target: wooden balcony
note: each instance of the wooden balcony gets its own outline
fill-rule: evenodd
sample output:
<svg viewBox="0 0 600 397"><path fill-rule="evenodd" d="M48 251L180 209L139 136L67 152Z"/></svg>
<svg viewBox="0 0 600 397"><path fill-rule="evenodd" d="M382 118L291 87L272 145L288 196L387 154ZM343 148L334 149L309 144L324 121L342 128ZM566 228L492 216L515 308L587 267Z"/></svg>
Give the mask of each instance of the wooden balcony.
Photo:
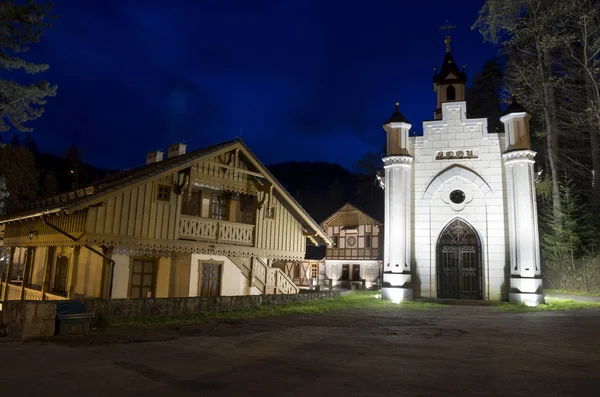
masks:
<svg viewBox="0 0 600 397"><path fill-rule="evenodd" d="M218 242L250 246L254 246L254 225L211 219L185 215L181 215L179 227L179 238L187 240L206 241Z"/></svg>
<svg viewBox="0 0 600 397"><path fill-rule="evenodd" d="M60 300L67 300L67 298L63 296L53 294L46 292L42 297L42 292L38 290L26 287L22 288L21 286L8 283L1 283L0 294L0 300L4 296L4 292L6 289L6 301L10 301L21 300L21 290L23 295L23 300L39 300L37 301L45 300L49 301Z"/></svg>

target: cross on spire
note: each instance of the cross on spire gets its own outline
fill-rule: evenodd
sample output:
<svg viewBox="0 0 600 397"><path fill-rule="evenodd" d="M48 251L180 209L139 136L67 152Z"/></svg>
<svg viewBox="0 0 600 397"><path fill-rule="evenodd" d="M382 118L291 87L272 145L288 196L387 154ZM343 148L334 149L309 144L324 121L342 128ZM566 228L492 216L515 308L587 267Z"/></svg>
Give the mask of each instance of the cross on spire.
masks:
<svg viewBox="0 0 600 397"><path fill-rule="evenodd" d="M446 36L445 40L446 46L446 52L450 52L450 45L451 39L449 34L452 29L456 28L456 25L451 25L449 21L447 20L444 25L440 27L440 30L445 30L446 32Z"/></svg>

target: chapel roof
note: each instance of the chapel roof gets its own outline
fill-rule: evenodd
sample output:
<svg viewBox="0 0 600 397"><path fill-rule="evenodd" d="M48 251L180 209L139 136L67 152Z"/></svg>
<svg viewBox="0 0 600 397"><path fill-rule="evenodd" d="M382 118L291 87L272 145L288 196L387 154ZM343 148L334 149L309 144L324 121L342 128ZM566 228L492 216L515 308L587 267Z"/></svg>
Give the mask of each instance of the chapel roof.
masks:
<svg viewBox="0 0 600 397"><path fill-rule="evenodd" d="M513 95L511 103L509 105L502 115L503 116L513 113L527 113L527 110L517 102L516 98L517 97Z"/></svg>
<svg viewBox="0 0 600 397"><path fill-rule="evenodd" d="M383 125L386 125L390 123L401 122L410 124L410 123L406 117L399 111L399 104L397 101L395 104L395 110L389 118L385 121Z"/></svg>
<svg viewBox="0 0 600 397"><path fill-rule="evenodd" d="M435 72L433 79L434 83L439 84L446 82L459 82L466 83L467 77L465 73L459 69L450 51L447 51L446 53L439 73Z"/></svg>

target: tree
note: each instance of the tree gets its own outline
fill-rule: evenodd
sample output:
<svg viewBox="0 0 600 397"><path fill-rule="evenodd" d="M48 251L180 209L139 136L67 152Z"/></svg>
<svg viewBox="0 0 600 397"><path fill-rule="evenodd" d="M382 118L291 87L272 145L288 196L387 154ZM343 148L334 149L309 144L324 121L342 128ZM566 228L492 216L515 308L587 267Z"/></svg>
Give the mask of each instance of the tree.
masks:
<svg viewBox="0 0 600 397"><path fill-rule="evenodd" d="M360 158L355 166L356 189L355 190L354 201L362 208L377 218L383 219L384 207L384 198L383 191L376 182L377 173L383 168L382 158L384 152L375 152L369 151Z"/></svg>
<svg viewBox="0 0 600 397"><path fill-rule="evenodd" d="M53 171L49 171L45 174L44 179L42 196L45 197L51 197L56 195L58 191L58 186L57 182L56 175Z"/></svg>
<svg viewBox="0 0 600 397"><path fill-rule="evenodd" d="M12 145L6 145L0 149L0 176L4 177L7 191L10 195L7 199L8 203L12 203L31 200L37 198L37 193L39 178L39 173L36 168L35 158L31 152L23 147L16 147Z"/></svg>
<svg viewBox="0 0 600 397"><path fill-rule="evenodd" d="M9 196L9 193L6 186L6 182L4 177L0 175L0 215L4 215L6 210L6 200ZM5 146L0 140L0 150L2 150Z"/></svg>
<svg viewBox="0 0 600 397"><path fill-rule="evenodd" d="M479 30L485 40L499 45L508 57L506 73L509 87L518 96L521 103L540 117L546 143L546 158L550 171L552 186L552 207L554 219L560 221L561 201L559 183L559 130L555 90L557 81L555 64L556 36L554 29L560 21L556 20L557 14L552 11L563 6L563 2L556 0L486 0L473 27Z"/></svg>
<svg viewBox="0 0 600 397"><path fill-rule="evenodd" d="M81 162L81 156L79 150L75 144L72 144L69 148L66 153L65 157L71 161L71 168L68 173L73 177L72 188L74 190L78 189L79 179L79 174Z"/></svg>
<svg viewBox="0 0 600 397"><path fill-rule="evenodd" d="M22 142L23 147L24 147L30 151L36 157L39 153L39 149L31 133L30 132L26 132L24 138Z"/></svg>
<svg viewBox="0 0 600 397"><path fill-rule="evenodd" d="M29 45L38 43L46 28L50 26L48 19L55 17L50 14L53 4L39 5L33 0L29 0L24 4L17 4L13 1L4 1L0 3L0 68L4 70L3 77L9 71L21 71L27 74L34 75L47 70L49 66L45 64L37 64L22 59L20 55L29 50ZM7 131L12 127L23 132L33 130L24 125L25 122L39 118L44 111L45 98L54 96L58 87L43 80L26 85L12 80L0 79L0 131Z"/></svg>
<svg viewBox="0 0 600 397"><path fill-rule="evenodd" d="M563 198L561 212L561 219L558 220L552 217L546 217L545 221L547 222L549 232L542 235L542 249L547 257L564 262L565 258L569 260L573 269L575 268L574 258L576 253L581 247L581 241L580 236L583 220L583 208L579 202L579 198L576 192L571 178L566 175L564 181L560 183L560 190Z"/></svg>
<svg viewBox="0 0 600 397"><path fill-rule="evenodd" d="M21 142L18 133L15 133L12 138L10 142L11 145L17 147L21 145Z"/></svg>
<svg viewBox="0 0 600 397"><path fill-rule="evenodd" d="M501 93L503 81L503 75L500 64L497 60L488 60L484 66L480 74L476 75L473 82L473 87L466 92L468 97L467 104L468 108L467 113L470 118L488 118L488 131L494 133L503 132L503 127L500 121L501 113Z"/></svg>
<svg viewBox="0 0 600 397"><path fill-rule="evenodd" d="M568 66L572 69L571 80L575 82L569 86L580 92L578 96L583 99L578 101L577 108L579 114L575 116L579 122L589 133L591 165L593 172L592 176L593 196L594 205L600 198L600 9L597 1L589 0L574 0L565 4L560 11L563 23L561 25L561 34L557 39L566 56L571 61Z"/></svg>

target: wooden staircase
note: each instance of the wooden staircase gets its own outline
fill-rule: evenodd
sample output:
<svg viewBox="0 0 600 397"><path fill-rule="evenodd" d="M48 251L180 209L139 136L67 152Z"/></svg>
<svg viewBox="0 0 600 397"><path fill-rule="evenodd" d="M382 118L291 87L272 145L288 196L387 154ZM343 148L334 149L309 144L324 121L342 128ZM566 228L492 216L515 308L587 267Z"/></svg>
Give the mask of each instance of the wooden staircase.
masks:
<svg viewBox="0 0 600 397"><path fill-rule="evenodd" d="M280 269L271 267L261 259L254 257L248 258L230 257L229 259L239 268L241 272L249 281L249 288L255 287L263 294L295 294L299 293L299 288L287 274Z"/></svg>

